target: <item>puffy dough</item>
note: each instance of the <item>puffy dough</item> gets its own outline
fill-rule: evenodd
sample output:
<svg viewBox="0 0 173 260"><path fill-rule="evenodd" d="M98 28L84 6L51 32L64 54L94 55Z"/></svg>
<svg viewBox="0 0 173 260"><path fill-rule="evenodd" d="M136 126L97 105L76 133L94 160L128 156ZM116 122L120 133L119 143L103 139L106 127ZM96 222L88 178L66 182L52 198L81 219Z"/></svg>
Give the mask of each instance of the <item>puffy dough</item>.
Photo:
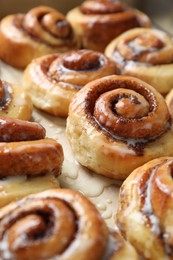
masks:
<svg viewBox="0 0 173 260"><path fill-rule="evenodd" d="M152 159L162 156L172 156L173 139L172 122L167 106L163 97L152 87L146 83L136 78L124 76L111 75L91 82L78 92L70 105L68 118L66 132L76 158L80 163L99 174L116 179L124 179L137 167Z"/></svg>

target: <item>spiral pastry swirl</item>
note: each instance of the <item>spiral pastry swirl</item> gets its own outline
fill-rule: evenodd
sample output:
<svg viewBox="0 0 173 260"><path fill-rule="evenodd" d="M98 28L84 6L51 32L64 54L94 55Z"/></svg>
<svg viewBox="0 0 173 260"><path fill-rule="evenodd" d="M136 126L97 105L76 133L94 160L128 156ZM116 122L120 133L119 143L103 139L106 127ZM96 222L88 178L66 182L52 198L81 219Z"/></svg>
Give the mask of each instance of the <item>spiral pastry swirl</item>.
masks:
<svg viewBox="0 0 173 260"><path fill-rule="evenodd" d="M73 97L76 92L89 82L95 79L105 76L113 74L116 72L116 67L114 63L104 55L101 53L93 51L82 49L84 50L78 50L67 52L63 54L57 54L47 55L43 57L37 59L32 62L26 69L24 73L24 84L23 84L30 94L32 98L33 103L36 107L56 116L67 117L68 113L69 104Z"/></svg>
<svg viewBox="0 0 173 260"><path fill-rule="evenodd" d="M121 257L123 254L126 260L130 255L133 259L137 259L137 255L134 249L122 239L119 234L114 232L110 233L99 213L94 206L88 199L78 192L64 189L54 189L26 197L26 198L1 209L0 216L0 256L5 260L15 260L48 259L72 259L85 260L89 258L95 260L106 259L122 259ZM109 237L112 241L111 247L107 248L110 242Z"/></svg>
<svg viewBox="0 0 173 260"><path fill-rule="evenodd" d="M12 200L23 197L25 195L43 190L49 188L59 187L58 182L55 177L60 174L63 160L63 151L61 145L54 140L53 139L45 138L45 129L39 124L31 122L3 117L4 118L0 118L0 193L0 207L6 204Z"/></svg>
<svg viewBox="0 0 173 260"><path fill-rule="evenodd" d="M25 68L27 64L29 64L31 60L37 57L51 53L62 52L79 47L79 42L75 35L71 26L63 14L54 9L50 7L44 6L39 6L32 9L25 14L10 15L2 19L0 27L0 57L6 62L15 67L20 68Z"/></svg>
<svg viewBox="0 0 173 260"><path fill-rule="evenodd" d="M120 190L119 197L119 203L116 218L119 229L122 233L146 259L156 259L160 260L165 259L172 259L173 255L172 213L172 197L173 183L172 179L173 157L162 157L150 161L132 172L124 182Z"/></svg>
<svg viewBox="0 0 173 260"><path fill-rule="evenodd" d="M97 1L91 0L89 1L84 1L80 6L73 9L67 13L67 18L72 25L76 33L81 39L83 48L96 50L97 51L103 52L105 48L111 40L125 31L135 27L151 27L150 19L146 15L139 11L135 9L130 8L122 3L117 1L107 0L101 0Z"/></svg>
<svg viewBox="0 0 173 260"><path fill-rule="evenodd" d="M3 116L19 119L25 120L29 120L31 118L33 106L31 100L30 96L27 93L23 88L14 84L10 84L9 82L4 81L0 79L0 117L5 117Z"/></svg>
<svg viewBox="0 0 173 260"><path fill-rule="evenodd" d="M164 99L156 90L146 83L136 78L124 76L111 75L91 82L78 92L71 104L69 110L69 115L67 121L67 135L77 160L83 165L91 169L100 174L117 179L123 179L127 177L132 170L150 160L162 155L172 155L171 149L172 145L172 122Z"/></svg>
<svg viewBox="0 0 173 260"><path fill-rule="evenodd" d="M170 35L162 31L151 28L135 28L137 29L132 29L113 40L107 47L105 51L106 56L110 57L116 64L120 74L123 74L137 77L145 81L150 84L157 89L160 93L165 94L169 92L173 87L173 78L172 74L173 62L173 41Z"/></svg>

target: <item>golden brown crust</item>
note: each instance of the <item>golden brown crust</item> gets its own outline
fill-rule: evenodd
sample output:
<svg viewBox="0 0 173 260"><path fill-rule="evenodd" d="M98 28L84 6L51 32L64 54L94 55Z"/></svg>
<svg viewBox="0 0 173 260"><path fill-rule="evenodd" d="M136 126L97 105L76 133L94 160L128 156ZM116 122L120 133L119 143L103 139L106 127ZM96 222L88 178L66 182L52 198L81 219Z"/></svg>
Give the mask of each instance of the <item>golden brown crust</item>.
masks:
<svg viewBox="0 0 173 260"><path fill-rule="evenodd" d="M104 76L113 74L116 72L116 68L115 64L111 60L107 58L102 53L82 49L84 50L80 50L72 51L62 54L58 54L48 55L37 59L32 62L26 69L24 73L24 86L32 98L33 102L36 107L56 116L67 117L68 113L69 104L76 92L84 86L84 85L93 80Z"/></svg>
<svg viewBox="0 0 173 260"><path fill-rule="evenodd" d="M106 48L105 52L106 56L112 59L116 64L120 74L123 74L137 77L145 81L150 84L157 89L160 93L165 94L169 92L173 87L173 77L172 73L173 65L173 42L171 36L166 33L162 31L151 28L136 28L124 33L112 41Z"/></svg>
<svg viewBox="0 0 173 260"><path fill-rule="evenodd" d="M46 134L46 130L41 125L34 122L24 121L10 118L6 117L0 117L0 142L16 142L28 140L33 140L44 139Z"/></svg>
<svg viewBox="0 0 173 260"><path fill-rule="evenodd" d="M173 157L162 157L151 161L138 168L133 171L123 184L120 190L118 212L117 210L116 220L120 230L127 240L131 242L138 251L142 255L147 259L155 260L156 259L160 260L165 259L172 259L173 252L172 247L173 240L172 239L172 215L173 211L172 202L172 198L173 184L172 179Z"/></svg>
<svg viewBox="0 0 173 260"><path fill-rule="evenodd" d="M123 76L114 76L105 77L87 84L83 89L78 92L70 106L66 132L76 158L81 164L98 173L116 179L125 179L135 168L152 159L165 155L172 156L173 139L172 122L165 102L163 98L156 90L146 83L136 78Z"/></svg>
<svg viewBox="0 0 173 260"><path fill-rule="evenodd" d="M14 84L9 84L11 83L1 80L0 81L0 117L8 117L25 120L29 120L31 118L32 112L33 107L31 99L29 95L23 88L19 86Z"/></svg>
<svg viewBox="0 0 173 260"><path fill-rule="evenodd" d="M71 49L77 48L80 45L70 25L63 15L56 10L52 8L45 6L40 6L32 9L25 15L23 14L10 15L2 19L0 26L0 56L2 60L15 67L20 68L25 68L31 61L34 58L51 53L60 52L64 52Z"/></svg>
<svg viewBox="0 0 173 260"><path fill-rule="evenodd" d="M150 19L146 15L139 11L128 7L123 4L116 1L104 0L94 1L84 1L81 6L77 7L73 9L67 13L67 18L72 25L77 34L82 40L83 48L91 49L103 52L108 43L117 36L123 32L131 28L138 27L150 27Z"/></svg>
<svg viewBox="0 0 173 260"><path fill-rule="evenodd" d="M54 140L52 139L45 138L45 129L37 123L25 122L16 119L0 118L0 133L2 134L1 138L0 149L0 177L12 176L21 175L32 175L32 176L49 173L59 175L60 173L63 160L63 153L62 146Z"/></svg>
<svg viewBox="0 0 173 260"><path fill-rule="evenodd" d="M79 192L65 189L53 189L44 192L29 196L15 203L13 203L1 209L0 216L0 256L5 260L10 260L15 259L19 260L40 259L60 259L81 260L94 259L92 260L108 259L106 260L122 259L118 256L126 256L123 259L129 259L127 256L132 257L131 259L137 259L137 255L134 249L122 239L117 232L112 231L109 238L109 230L97 210L91 202Z"/></svg>
<svg viewBox="0 0 173 260"><path fill-rule="evenodd" d="M0 165L1 163L0 172L1 177L7 176L26 175L30 175L34 176L37 175L50 173L52 174L59 175L61 171L63 156L62 149L61 145L52 139L46 138L44 139L31 141L2 143L0 145Z"/></svg>

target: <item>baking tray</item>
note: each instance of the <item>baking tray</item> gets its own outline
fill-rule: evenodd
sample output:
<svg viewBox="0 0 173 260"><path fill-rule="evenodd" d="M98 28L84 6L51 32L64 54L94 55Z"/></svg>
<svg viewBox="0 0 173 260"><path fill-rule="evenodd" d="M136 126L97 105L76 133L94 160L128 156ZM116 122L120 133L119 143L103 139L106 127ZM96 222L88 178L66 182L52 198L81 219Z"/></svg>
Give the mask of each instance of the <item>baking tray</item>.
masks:
<svg viewBox="0 0 173 260"><path fill-rule="evenodd" d="M76 190L81 192L91 200L96 206L100 212L103 218L110 227L115 227L114 216L116 212L119 187L120 183L119 183L114 180L98 175L84 167L83 167L76 161L68 141L66 137L65 131L66 123L66 119L59 118L40 111L34 108L32 117L32 121L38 122L45 127L47 133L47 137L53 138L62 144L64 152L65 157L62 169L62 173L60 177L58 177L61 187ZM0 78L9 82L17 84L22 86L22 80L23 72L12 67L0 61Z"/></svg>

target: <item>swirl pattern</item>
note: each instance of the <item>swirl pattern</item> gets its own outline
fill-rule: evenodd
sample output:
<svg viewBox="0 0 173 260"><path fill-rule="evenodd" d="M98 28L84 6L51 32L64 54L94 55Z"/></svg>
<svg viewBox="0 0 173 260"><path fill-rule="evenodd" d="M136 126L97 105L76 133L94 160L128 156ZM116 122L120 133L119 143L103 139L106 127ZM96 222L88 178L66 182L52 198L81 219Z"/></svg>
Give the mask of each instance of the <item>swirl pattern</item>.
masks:
<svg viewBox="0 0 173 260"><path fill-rule="evenodd" d="M69 114L67 121L67 134L77 159L81 164L101 174L118 179L124 179L133 170L147 161L162 155L171 155L172 139L173 132L171 127L172 123L169 112L163 97L153 88L149 85L138 79L132 77L118 76L112 75L92 82L86 85L83 89L79 91L70 105Z"/></svg>
<svg viewBox="0 0 173 260"><path fill-rule="evenodd" d="M150 27L150 19L146 15L135 9L130 8L121 3L122 2L107 0L101 0L97 1L91 0L89 1L84 1L80 6L73 9L67 13L67 18L72 25L76 33L82 41L83 48L91 49L103 52L108 43L117 36L123 32L131 28L138 27Z"/></svg>
<svg viewBox="0 0 173 260"><path fill-rule="evenodd" d="M19 68L23 68L35 58L44 55L51 53L60 52L64 52L68 50L76 48L79 46L79 42L75 35L71 26L64 16L60 12L50 7L44 6L40 6L32 9L26 14L21 14L11 15L4 18L1 23L0 32L0 57L5 61L11 65Z"/></svg>
<svg viewBox="0 0 173 260"><path fill-rule="evenodd" d="M39 108L49 113L54 115L63 117L67 117L69 105L75 93L83 87L84 85L93 80L105 76L113 74L116 72L116 67L114 63L104 55L98 52L82 49L84 50L79 50L67 52L63 54L55 54L42 57L35 60L26 68L24 75L24 85L25 87L31 95L34 105Z"/></svg>
<svg viewBox="0 0 173 260"><path fill-rule="evenodd" d="M29 95L24 91L22 87L6 82L7 81L0 80L0 117L8 116L9 117L25 120L29 120L31 118L32 112L32 108L33 108L31 100Z"/></svg>
<svg viewBox="0 0 173 260"><path fill-rule="evenodd" d="M116 219L121 232L136 248L142 255L148 259L172 259L173 254L173 250L172 246L173 242L172 237L173 237L172 230L172 190L173 184L172 179L173 157L163 157L150 161L133 171L123 184L120 190L119 199L119 205Z"/></svg>
<svg viewBox="0 0 173 260"><path fill-rule="evenodd" d="M109 243L109 231L99 213L91 202L81 194L75 191L62 189L55 189L32 195L27 197L2 209L0 213L0 256L5 260L15 260L46 259L72 259L85 260L89 258L94 260L101 259L105 254L106 259L121 259L121 254L124 254L124 259L128 259L129 254L133 259L137 259L137 255L134 249L123 240L118 233L113 232L110 237L113 241L112 246L107 250Z"/></svg>
<svg viewBox="0 0 173 260"><path fill-rule="evenodd" d="M147 28L135 28L137 29L132 29L113 40L107 47L105 51L106 56L110 57L116 64L120 74L135 76L147 82L157 89L160 93L165 94L173 87L172 83L173 77L172 78L173 56L173 42L171 36L164 32L159 30Z"/></svg>
<svg viewBox="0 0 173 260"><path fill-rule="evenodd" d="M13 119L2 117L4 118L0 118L0 193L0 207L12 200L15 200L27 194L43 190L47 188L51 188L59 186L55 176L60 175L63 159L63 151L61 145L54 140L53 139L45 138L45 129L40 125L36 123ZM34 185L38 185L35 188Z"/></svg>

